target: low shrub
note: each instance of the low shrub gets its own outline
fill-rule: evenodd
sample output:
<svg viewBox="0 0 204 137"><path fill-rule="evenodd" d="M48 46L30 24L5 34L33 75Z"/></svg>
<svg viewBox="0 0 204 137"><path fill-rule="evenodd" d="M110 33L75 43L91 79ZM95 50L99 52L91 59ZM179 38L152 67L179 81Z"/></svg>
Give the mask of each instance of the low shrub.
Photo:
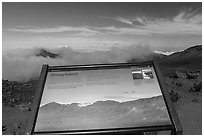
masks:
<svg viewBox="0 0 204 137"><path fill-rule="evenodd" d="M189 92L200 92L202 89L202 82L200 81L199 83L195 83L193 86L193 88L192 86L189 90Z"/></svg>
<svg viewBox="0 0 204 137"><path fill-rule="evenodd" d="M194 79L198 77L198 75L191 73L186 73L186 78L189 79Z"/></svg>
<svg viewBox="0 0 204 137"><path fill-rule="evenodd" d="M172 102L177 102L178 101L180 97L178 93L173 90L171 90L170 95Z"/></svg>

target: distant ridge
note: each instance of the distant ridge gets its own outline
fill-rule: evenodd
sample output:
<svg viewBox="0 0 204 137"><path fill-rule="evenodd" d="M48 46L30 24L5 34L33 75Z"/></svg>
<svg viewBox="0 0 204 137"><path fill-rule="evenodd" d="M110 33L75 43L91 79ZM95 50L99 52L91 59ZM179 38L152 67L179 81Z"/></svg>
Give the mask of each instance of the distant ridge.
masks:
<svg viewBox="0 0 204 137"><path fill-rule="evenodd" d="M111 100L101 101L97 101L92 104L86 106L104 106L109 105L107 106L113 105L124 104L128 104L134 102L136 103L134 104L140 105L145 102L147 103L148 101L148 103L160 100L161 102L163 99L162 95L158 96L154 96L150 98L144 98L131 101L123 102L122 103L117 101ZM66 107L74 106L78 106L80 103L63 104L62 104L54 102L49 102L51 103L46 104L40 107L44 108L43 109L48 107L55 108L60 106L61 108L61 106Z"/></svg>
<svg viewBox="0 0 204 137"><path fill-rule="evenodd" d="M52 128L52 131L71 129L71 130L92 129L116 128L131 127L141 126L162 125L166 125L170 124L167 110L162 96L156 96L156 97L140 99L131 101L123 102L119 102L110 100L102 101L98 101L92 104L82 107L78 106L77 107L78 103L67 104L67 105L63 104L53 103L49 103L43 106L39 109L36 131L48 131Z"/></svg>

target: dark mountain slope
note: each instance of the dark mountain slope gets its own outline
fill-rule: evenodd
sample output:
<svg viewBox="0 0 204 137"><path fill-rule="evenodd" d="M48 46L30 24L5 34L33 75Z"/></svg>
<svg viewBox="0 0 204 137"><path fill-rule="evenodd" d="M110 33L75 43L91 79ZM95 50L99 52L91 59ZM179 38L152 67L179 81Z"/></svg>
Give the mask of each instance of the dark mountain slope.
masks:
<svg viewBox="0 0 204 137"><path fill-rule="evenodd" d="M52 58L58 58L61 56L58 54L52 53L44 49L40 49L38 53L37 52L36 56L39 56L47 58L47 57Z"/></svg>
<svg viewBox="0 0 204 137"><path fill-rule="evenodd" d="M196 45L198 46L191 47L183 51L179 52L177 52L158 61L160 65L160 67L171 68L189 69L201 69L202 67L202 45Z"/></svg>

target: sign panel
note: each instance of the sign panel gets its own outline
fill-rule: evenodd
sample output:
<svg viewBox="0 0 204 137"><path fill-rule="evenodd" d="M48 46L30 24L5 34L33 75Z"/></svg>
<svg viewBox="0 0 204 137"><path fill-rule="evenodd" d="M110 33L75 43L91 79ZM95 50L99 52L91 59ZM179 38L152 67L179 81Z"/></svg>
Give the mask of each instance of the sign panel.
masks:
<svg viewBox="0 0 204 137"><path fill-rule="evenodd" d="M167 109L157 78L155 71L153 66L128 66L124 68L106 69L67 71L66 70L60 71L48 71L46 80L35 125L34 132L64 131L104 129L125 128L171 125L171 121Z"/></svg>

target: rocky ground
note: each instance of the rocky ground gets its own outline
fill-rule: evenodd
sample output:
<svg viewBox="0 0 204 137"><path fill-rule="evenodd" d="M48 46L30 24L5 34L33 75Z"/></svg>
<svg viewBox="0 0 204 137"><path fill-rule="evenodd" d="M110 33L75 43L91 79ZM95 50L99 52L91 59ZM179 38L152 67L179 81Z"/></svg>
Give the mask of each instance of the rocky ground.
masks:
<svg viewBox="0 0 204 137"><path fill-rule="evenodd" d="M202 134L202 84L201 71L190 71L186 72L182 71L177 71L169 76L164 74L167 87L173 101L181 123L183 130L183 134ZM25 129L29 116L31 112L31 107L35 89L37 82L36 80L33 80L25 82L16 82L12 81L2 80L2 134L25 134Z"/></svg>
<svg viewBox="0 0 204 137"><path fill-rule="evenodd" d="M201 75L202 77L201 71L194 71L186 73L182 73L177 71L177 74L169 77L165 77L166 83L168 90L170 93L176 109L181 125L183 129L183 134L188 135L201 135L202 133L202 80Z"/></svg>
<svg viewBox="0 0 204 137"><path fill-rule="evenodd" d="M2 80L2 133L5 134L24 134L24 132L28 118L30 114L31 109L32 101L34 97L34 93L37 82L36 80L33 80L25 82L19 82L4 80Z"/></svg>

